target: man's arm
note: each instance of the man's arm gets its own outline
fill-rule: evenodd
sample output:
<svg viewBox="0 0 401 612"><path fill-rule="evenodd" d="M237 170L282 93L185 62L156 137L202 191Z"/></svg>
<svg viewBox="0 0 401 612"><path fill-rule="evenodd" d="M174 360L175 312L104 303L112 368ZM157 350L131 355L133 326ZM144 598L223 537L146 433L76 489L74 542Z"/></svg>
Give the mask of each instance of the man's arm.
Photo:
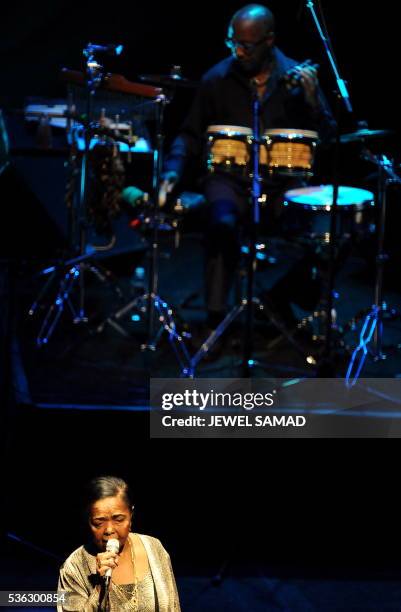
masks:
<svg viewBox="0 0 401 612"><path fill-rule="evenodd" d="M164 189L166 193L170 192L174 186L182 177L186 166L189 161L200 156L202 152L203 140L209 121L211 106L210 95L210 91L208 83L204 81L199 88L196 95L189 113L186 118L180 130L180 132L173 142L165 159L162 176L161 192Z"/></svg>
<svg viewBox="0 0 401 612"><path fill-rule="evenodd" d="M312 66L306 66L299 70L301 77L300 82L304 92L305 101L311 113L312 119L322 141L327 141L334 137L336 129L336 123L333 117L328 103L319 85L316 68Z"/></svg>

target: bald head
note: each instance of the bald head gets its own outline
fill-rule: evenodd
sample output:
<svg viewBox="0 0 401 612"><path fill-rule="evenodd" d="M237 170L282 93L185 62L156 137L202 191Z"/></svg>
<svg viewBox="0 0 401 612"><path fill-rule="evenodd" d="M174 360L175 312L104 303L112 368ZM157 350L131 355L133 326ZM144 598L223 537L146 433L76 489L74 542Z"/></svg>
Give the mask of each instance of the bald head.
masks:
<svg viewBox="0 0 401 612"><path fill-rule="evenodd" d="M257 4L251 4L243 7L233 15L228 27L227 44L231 51L237 66L247 77L253 77L266 70L269 64L272 60L275 35L274 34L275 21L273 15L269 9L264 6Z"/></svg>
<svg viewBox="0 0 401 612"><path fill-rule="evenodd" d="M256 4L249 4L238 10L233 16L230 22L231 28L239 27L256 28L266 34L269 32L274 32L275 26L275 21L274 16L268 8L262 5Z"/></svg>

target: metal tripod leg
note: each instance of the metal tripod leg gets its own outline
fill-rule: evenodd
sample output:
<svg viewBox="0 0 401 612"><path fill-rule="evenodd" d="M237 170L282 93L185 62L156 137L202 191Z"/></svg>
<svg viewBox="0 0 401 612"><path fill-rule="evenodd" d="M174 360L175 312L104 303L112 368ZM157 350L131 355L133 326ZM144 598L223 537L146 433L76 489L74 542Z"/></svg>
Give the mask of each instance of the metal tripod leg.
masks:
<svg viewBox="0 0 401 612"><path fill-rule="evenodd" d="M284 338L305 358L305 352L302 346L295 340L294 336L287 328L275 315L271 309L264 304L258 299L256 301L259 308L261 312L265 315L267 320L272 323Z"/></svg>
<svg viewBox="0 0 401 612"><path fill-rule="evenodd" d="M184 376L194 377L196 368L199 363L202 359L210 350L228 327L247 307L248 303L248 299L243 299L240 304L234 307L226 316L218 326L205 341L197 352L190 361L190 369L182 372ZM270 309L265 306L258 298L253 298L253 303L265 316L267 320L273 324L276 328L301 355L306 358L305 352L302 346L294 339L293 335L288 330L283 323L278 320Z"/></svg>
<svg viewBox="0 0 401 612"><path fill-rule="evenodd" d="M376 332L377 326L379 319L379 308L374 305L371 312L367 316L361 331L359 343L353 352L351 358L346 375L346 383L347 387L351 387L355 385L360 375L366 360L369 350L369 345Z"/></svg>
<svg viewBox="0 0 401 612"><path fill-rule="evenodd" d="M40 304L49 290L56 275L56 270L53 270L49 277L43 286L38 295L36 299L32 304L28 312L28 316L34 316Z"/></svg>
<svg viewBox="0 0 401 612"><path fill-rule="evenodd" d="M212 347L227 328L236 318L239 315L243 312L247 305L247 300L243 299L241 304L234 307L206 340L198 351L190 360L189 369L182 372L184 376L195 377L195 370L198 364L205 355L209 352Z"/></svg>
<svg viewBox="0 0 401 612"><path fill-rule="evenodd" d="M155 308L159 313L159 319L162 325L163 330L167 332L168 334L170 344L176 356L176 358L182 371L189 368L190 360L190 356L187 348L185 344L184 335L178 334L172 310L168 304L156 296L154 299L154 304Z"/></svg>
<svg viewBox="0 0 401 612"><path fill-rule="evenodd" d="M190 364L190 356L185 343L185 333L178 333L173 311L167 302L158 295L151 295L147 293L133 299L98 325L96 331L101 332L107 324L126 337L131 337L119 323L120 320L134 310L137 310L142 313L147 313L151 312L158 315L159 326L153 337L145 343L141 344L141 350L155 352L164 332L168 334L169 342L173 350L182 372L189 370Z"/></svg>
<svg viewBox="0 0 401 612"><path fill-rule="evenodd" d="M366 148L362 154L363 159L374 163L378 169L377 203L379 215L378 238L377 246L375 290L374 297L375 301L370 312L366 318L360 336L359 343L352 354L346 376L346 383L348 387L355 385L361 373L368 354L371 354L375 363L386 358L382 350L383 340L383 317L388 308L383 296L384 265L388 258L385 252L385 238L387 203L387 186L392 183L401 184L401 179L397 174L394 168L394 163L384 155L374 155ZM372 344L372 348L368 345Z"/></svg>
<svg viewBox="0 0 401 612"><path fill-rule="evenodd" d="M108 281L107 273L93 264L88 262L81 262L70 267L64 274L60 281L55 299L48 309L41 326L36 341L37 345L40 347L48 343L67 305L71 313L74 324L83 323L87 323L88 319L84 311L82 299L82 288L80 285L80 297L79 310L77 311L73 304L71 297L72 292L76 284L82 282L82 277L85 272L91 272L99 281L104 283ZM49 291L51 286L57 275L57 269L54 269L40 292L38 297L29 309L29 315L34 316L45 296ZM121 298L122 294L119 288L115 287L118 297Z"/></svg>
<svg viewBox="0 0 401 612"><path fill-rule="evenodd" d="M75 267L67 271L60 283L58 292L55 301L50 306L44 319L39 331L36 342L39 347L40 347L48 343L63 312L65 303L67 303L75 318L75 312L71 304L70 295L79 274L78 270Z"/></svg>

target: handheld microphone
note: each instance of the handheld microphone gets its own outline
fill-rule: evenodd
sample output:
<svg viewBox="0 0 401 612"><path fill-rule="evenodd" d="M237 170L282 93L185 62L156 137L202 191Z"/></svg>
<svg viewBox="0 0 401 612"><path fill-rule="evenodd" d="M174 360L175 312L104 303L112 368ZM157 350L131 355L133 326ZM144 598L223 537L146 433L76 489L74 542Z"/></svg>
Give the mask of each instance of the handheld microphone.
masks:
<svg viewBox="0 0 401 612"><path fill-rule="evenodd" d="M84 51L85 56L92 55L98 53L103 53L109 55L113 55L117 56L121 54L123 50L123 45L107 44L109 45L98 45L90 43L89 42Z"/></svg>
<svg viewBox="0 0 401 612"><path fill-rule="evenodd" d="M107 541L106 547L106 551L109 552L118 553L119 551L119 542L117 539L113 538ZM106 584L108 587L112 573L112 568L109 568L106 572L105 574Z"/></svg>

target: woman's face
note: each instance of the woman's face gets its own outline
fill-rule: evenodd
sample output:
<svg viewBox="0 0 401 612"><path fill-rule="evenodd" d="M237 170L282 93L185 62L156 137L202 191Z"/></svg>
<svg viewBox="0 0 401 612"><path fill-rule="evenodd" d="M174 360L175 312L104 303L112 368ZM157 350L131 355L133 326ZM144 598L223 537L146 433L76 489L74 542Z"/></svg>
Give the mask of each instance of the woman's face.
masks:
<svg viewBox="0 0 401 612"><path fill-rule="evenodd" d="M126 504L121 496L116 496L104 498L93 503L90 509L89 524L94 542L99 551L105 551L108 540L113 538L118 539L121 551L128 537L131 527L132 511Z"/></svg>

